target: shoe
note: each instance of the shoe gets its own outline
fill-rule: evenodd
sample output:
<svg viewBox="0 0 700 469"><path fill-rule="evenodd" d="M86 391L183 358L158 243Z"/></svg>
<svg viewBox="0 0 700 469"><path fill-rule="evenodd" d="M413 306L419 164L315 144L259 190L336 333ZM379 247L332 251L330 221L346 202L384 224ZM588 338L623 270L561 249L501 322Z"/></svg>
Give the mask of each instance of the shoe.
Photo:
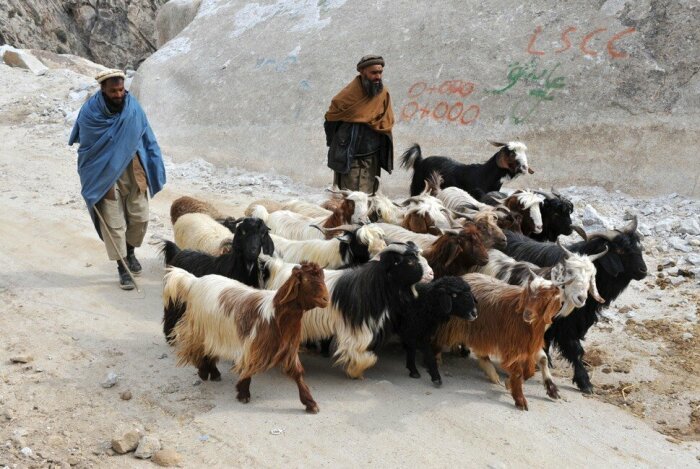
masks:
<svg viewBox="0 0 700 469"><path fill-rule="evenodd" d="M135 256L134 247L127 244L127 253L126 260L127 264L133 275L137 276L141 274L142 270L142 266L141 265Z"/></svg>
<svg viewBox="0 0 700 469"><path fill-rule="evenodd" d="M122 264L121 261L117 261L118 265L119 281L120 288L124 290L132 290L136 287L134 283L126 269Z"/></svg>

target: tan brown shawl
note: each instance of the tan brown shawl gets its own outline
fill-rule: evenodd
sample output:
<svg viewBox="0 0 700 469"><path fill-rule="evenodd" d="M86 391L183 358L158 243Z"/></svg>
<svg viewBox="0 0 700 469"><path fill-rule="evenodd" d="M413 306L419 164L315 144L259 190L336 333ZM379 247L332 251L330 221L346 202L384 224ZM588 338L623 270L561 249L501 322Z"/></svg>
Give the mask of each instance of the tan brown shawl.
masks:
<svg viewBox="0 0 700 469"><path fill-rule="evenodd" d="M340 122L365 123L375 131L388 135L391 139L391 133L394 122L394 117L389 92L385 86L377 96L371 98L366 95L361 83L361 79L359 75L333 98L329 109L325 116L326 120L332 122L342 121Z"/></svg>

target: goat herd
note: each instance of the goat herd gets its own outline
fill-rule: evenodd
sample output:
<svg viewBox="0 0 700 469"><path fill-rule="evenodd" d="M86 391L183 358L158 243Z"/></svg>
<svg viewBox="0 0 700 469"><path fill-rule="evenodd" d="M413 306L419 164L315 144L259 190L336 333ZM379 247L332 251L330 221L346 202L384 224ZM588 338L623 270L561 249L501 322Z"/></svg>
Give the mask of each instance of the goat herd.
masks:
<svg viewBox="0 0 700 469"><path fill-rule="evenodd" d="M498 192L505 181L534 171L528 166L525 145L519 142L492 143L500 149L486 163L465 165L445 157L423 157L417 144L402 155L402 167L414 169L410 197L398 204L383 194L333 190L322 206L299 200L280 202L261 200L249 205L243 218L234 219L218 212L211 204L185 196L173 201L171 212L175 242L164 241L163 250L167 269L164 281L164 334L177 351L178 365L194 364L201 379L221 380L217 362L230 359L238 376L237 400L249 402L251 376L277 365L298 384L300 398L309 413L319 409L303 379L304 372L298 353L302 344L333 357L351 378L359 378L376 362L378 350L389 335L397 334L406 350L406 365L412 378L419 378L415 351L420 348L433 384L442 385L438 364L441 351L471 352L492 383L501 383L490 357L499 358L517 408L528 410L522 387L539 365L548 397L560 397L548 367L550 345L555 344L574 368L574 381L583 392L591 393L592 385L582 360L584 353L581 341L601 310L623 292L632 279L642 280L647 272L634 218L626 228L588 234L571 224L572 202L556 192L520 190L507 194ZM557 239L558 235L570 235L575 229L584 240L564 247Z"/></svg>

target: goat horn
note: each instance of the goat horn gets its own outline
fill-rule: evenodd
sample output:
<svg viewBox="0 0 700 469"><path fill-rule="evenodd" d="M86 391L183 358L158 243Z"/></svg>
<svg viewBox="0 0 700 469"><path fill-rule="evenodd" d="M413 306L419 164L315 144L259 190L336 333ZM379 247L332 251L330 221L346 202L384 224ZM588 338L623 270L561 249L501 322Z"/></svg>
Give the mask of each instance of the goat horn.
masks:
<svg viewBox="0 0 700 469"><path fill-rule="evenodd" d="M636 215L634 215L629 225L622 230L623 231L627 233L635 233L637 229L638 225L638 219Z"/></svg>
<svg viewBox="0 0 700 469"><path fill-rule="evenodd" d="M339 231L345 231L347 232L352 231L357 228L356 226L347 224L329 228L320 226L315 224L313 224L309 225L313 227L325 234L334 232Z"/></svg>
<svg viewBox="0 0 700 469"><path fill-rule="evenodd" d="M596 282L595 275L591 277L591 279L589 287L589 293L590 291L592 297L598 302L602 304L605 303L605 299L601 297L601 296L598 291Z"/></svg>
<svg viewBox="0 0 700 469"><path fill-rule="evenodd" d="M490 140L487 140L490 144L496 147L502 147L506 146L506 144Z"/></svg>
<svg viewBox="0 0 700 469"><path fill-rule="evenodd" d="M585 231L581 226L576 225L572 225L572 230L576 232L584 241L587 241L589 238L588 234Z"/></svg>
<svg viewBox="0 0 700 469"><path fill-rule="evenodd" d="M569 279L564 281L556 282L552 282L554 286L558 287L563 286L567 286L573 283L576 279L576 277L573 277Z"/></svg>
<svg viewBox="0 0 700 469"><path fill-rule="evenodd" d="M562 195L554 189L553 185L551 188L551 193L557 197L560 198L562 198Z"/></svg>
<svg viewBox="0 0 700 469"><path fill-rule="evenodd" d="M472 220L474 215L476 215L475 213L471 214L463 213L465 212L460 212L455 210L451 210L447 209L448 210L454 215L458 217L460 217Z"/></svg>
<svg viewBox="0 0 700 469"><path fill-rule="evenodd" d="M562 244L560 239L557 239L556 244L566 253L567 257L567 258L571 257L573 253L569 250Z"/></svg>
<svg viewBox="0 0 700 469"><path fill-rule="evenodd" d="M371 196L375 196L378 191L379 193L379 188L381 180L379 176L377 175L375 175L376 183L375 187L377 188L369 195Z"/></svg>
<svg viewBox="0 0 700 469"><path fill-rule="evenodd" d="M589 256L587 257L592 261L590 262L596 261L602 257L607 254L610 249L608 246L605 246L605 248L603 251L596 254L592 254Z"/></svg>
<svg viewBox="0 0 700 469"><path fill-rule="evenodd" d="M588 240L592 240L597 238L601 238L609 241L613 241L616 237L620 235L620 232L615 230L609 230L605 231L593 233L588 236Z"/></svg>
<svg viewBox="0 0 700 469"><path fill-rule="evenodd" d="M339 189L334 184L334 186L324 189L328 192L335 194L341 193Z"/></svg>

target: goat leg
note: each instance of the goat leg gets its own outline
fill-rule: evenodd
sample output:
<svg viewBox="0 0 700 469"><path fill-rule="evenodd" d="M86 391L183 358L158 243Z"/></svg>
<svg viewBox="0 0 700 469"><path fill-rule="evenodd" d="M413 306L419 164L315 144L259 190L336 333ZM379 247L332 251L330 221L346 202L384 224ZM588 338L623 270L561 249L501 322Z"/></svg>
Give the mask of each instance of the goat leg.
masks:
<svg viewBox="0 0 700 469"><path fill-rule="evenodd" d="M548 366L548 357L544 350L539 350L537 358L538 363L541 372L545 389L548 396L553 399L559 399L560 397L557 386L554 382Z"/></svg>
<svg viewBox="0 0 700 469"><path fill-rule="evenodd" d="M525 364L521 364L520 362L515 362L508 368L509 376L509 381L511 394L515 402L515 404L518 409L527 411L528 409L527 401L523 393L523 373Z"/></svg>
<svg viewBox="0 0 700 469"><path fill-rule="evenodd" d="M409 376L412 378L420 378L421 376L416 366L416 345L413 343L404 343L403 345L406 352L406 367L409 371Z"/></svg>
<svg viewBox="0 0 700 469"><path fill-rule="evenodd" d="M297 354L291 362L285 366L284 372L296 382L298 388L300 401L305 405L307 412L315 414L319 412L319 408L312 396L309 388L306 384L303 378L304 370Z"/></svg>
<svg viewBox="0 0 700 469"><path fill-rule="evenodd" d="M442 381L439 372L437 363L435 357L432 353L431 346L429 340L423 340L421 346L421 347L427 367L433 383L436 387L442 386Z"/></svg>
<svg viewBox="0 0 700 469"><path fill-rule="evenodd" d="M242 403L249 403L251 395L250 394L250 387L251 379L250 375L245 377L240 377L236 385L237 393L237 400Z"/></svg>
<svg viewBox="0 0 700 469"><path fill-rule="evenodd" d="M582 360L584 354L584 350L579 339L570 339L559 343L559 347L565 359L572 363L574 367L574 376L572 380L583 393L592 395L593 389L587 370L586 370Z"/></svg>
<svg viewBox="0 0 700 469"><path fill-rule="evenodd" d="M210 379L213 381L221 381L221 374L216 366L217 359L209 356L204 356L200 362L198 368L198 374L200 378L204 381Z"/></svg>

